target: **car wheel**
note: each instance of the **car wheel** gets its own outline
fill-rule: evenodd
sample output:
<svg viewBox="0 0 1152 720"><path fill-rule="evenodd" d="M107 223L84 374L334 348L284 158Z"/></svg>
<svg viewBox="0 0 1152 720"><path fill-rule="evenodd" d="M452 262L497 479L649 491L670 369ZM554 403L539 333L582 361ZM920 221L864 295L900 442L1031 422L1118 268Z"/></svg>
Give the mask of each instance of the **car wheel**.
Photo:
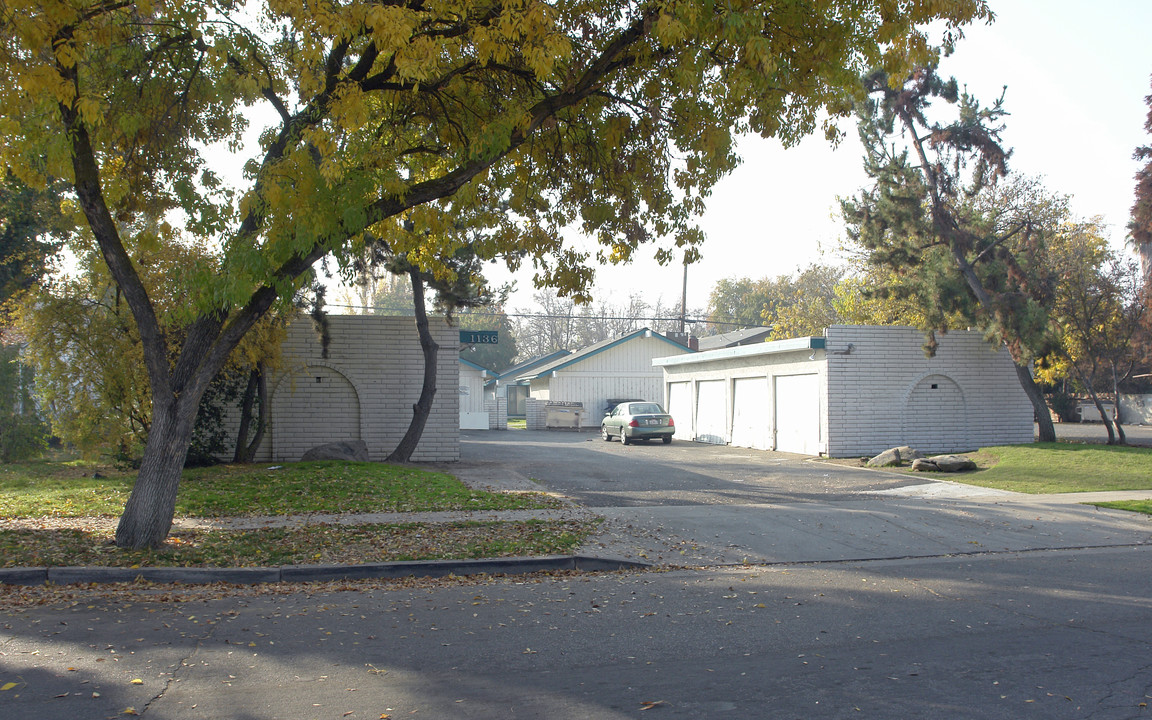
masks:
<svg viewBox="0 0 1152 720"><path fill-rule="evenodd" d="M601 432L602 437L604 441L611 441L612 437L608 430L607 426L602 425Z"/></svg>
<svg viewBox="0 0 1152 720"><path fill-rule="evenodd" d="M630 441L623 429L621 429L620 439L621 445L629 445Z"/></svg>
<svg viewBox="0 0 1152 720"><path fill-rule="evenodd" d="M667 445L667 444L671 444L672 440L672 436L664 436L662 439L663 443Z"/></svg>

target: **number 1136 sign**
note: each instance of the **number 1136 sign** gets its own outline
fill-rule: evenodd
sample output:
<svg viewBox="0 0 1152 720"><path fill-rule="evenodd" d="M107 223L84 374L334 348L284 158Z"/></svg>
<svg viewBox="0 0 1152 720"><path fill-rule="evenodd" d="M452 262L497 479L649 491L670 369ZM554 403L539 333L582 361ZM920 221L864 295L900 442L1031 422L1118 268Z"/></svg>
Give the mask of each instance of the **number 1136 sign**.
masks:
<svg viewBox="0 0 1152 720"><path fill-rule="evenodd" d="M498 331L483 331L461 330L459 336L461 344L498 344Z"/></svg>

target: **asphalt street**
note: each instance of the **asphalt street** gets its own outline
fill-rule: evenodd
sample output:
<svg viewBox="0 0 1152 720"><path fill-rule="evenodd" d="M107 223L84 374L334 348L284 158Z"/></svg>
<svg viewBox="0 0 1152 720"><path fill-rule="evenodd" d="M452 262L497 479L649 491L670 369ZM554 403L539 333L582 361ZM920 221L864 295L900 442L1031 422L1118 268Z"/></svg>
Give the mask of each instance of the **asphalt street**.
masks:
<svg viewBox="0 0 1152 720"><path fill-rule="evenodd" d="M51 591L9 588L0 595L0 718L83 720L132 716L181 719L332 718L1149 718L1152 689L1152 518L1096 509L1059 496L1026 498L890 473L841 468L789 456L691 444L619 446L587 435L509 432L468 435L459 471L474 481L524 488L541 487L581 502L609 518L592 548L605 555L647 556L664 570L405 581L205 588L77 586Z"/></svg>
<svg viewBox="0 0 1152 720"><path fill-rule="evenodd" d="M0 717L63 720L139 716L176 719L427 718L1148 718L1152 691L1152 547L1132 547L942 558L500 580L414 588L367 585L255 595L155 599L80 593L69 603L4 614L0 636Z"/></svg>

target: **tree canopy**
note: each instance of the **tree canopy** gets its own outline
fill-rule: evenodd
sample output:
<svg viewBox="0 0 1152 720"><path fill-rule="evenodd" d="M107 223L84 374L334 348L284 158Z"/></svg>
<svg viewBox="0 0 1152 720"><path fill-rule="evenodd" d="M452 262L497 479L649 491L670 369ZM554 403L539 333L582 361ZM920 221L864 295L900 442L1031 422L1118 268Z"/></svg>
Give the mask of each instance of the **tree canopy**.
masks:
<svg viewBox="0 0 1152 720"><path fill-rule="evenodd" d="M1054 429L1042 395L1030 373L1031 360L1048 352L1056 341L1048 311L1060 277L1050 258L1050 242L1068 215L1066 198L1049 194L1036 181L1007 175L1010 151L1001 146L1003 97L987 107L927 65L896 83L886 72L874 72L863 80L871 98L858 106L860 135L866 151L865 169L875 183L857 197L841 202L851 240L867 251L871 262L889 272L883 293L914 302L922 309L928 352L934 351L934 330L946 330L960 317L967 325L984 329L993 343L1006 345L1016 364L1017 375L1034 408L1042 440L1055 440Z"/></svg>
<svg viewBox="0 0 1152 720"><path fill-rule="evenodd" d="M656 255L668 260L676 247L690 260L701 237L692 221L716 181L736 165L733 136L750 131L791 143L816 129L825 110L834 118L848 113L863 69L881 65L894 74L932 54L922 25L942 18L945 33L990 14L983 0L823 0L819 2L650 2L435 0L267 0L263 2L156 0L9 0L0 7L0 163L32 187L51 177L65 178L137 325L151 388L153 420L141 470L116 535L120 546L152 546L166 537L195 404L234 346L278 299L292 296L299 277L326 254L349 268L368 230L398 244L391 249L432 274L445 274L458 234L439 232L463 213L492 229L478 240L475 255L516 264L530 258L538 281L583 299L592 274L590 260L627 261L640 246L660 239ZM134 259L133 248L166 241L166 235L132 220L147 214L192 237L212 239L221 249L220 267L202 270L185 307L186 334L172 352ZM274 118L238 180L229 174L256 104ZM600 242L594 259L565 246L560 229L575 223ZM398 235L385 226L402 220L415 231Z"/></svg>
<svg viewBox="0 0 1152 720"><path fill-rule="evenodd" d="M1133 158L1146 164L1136 173L1135 201L1131 211L1131 219L1129 225L1131 236L1143 258L1145 263L1145 282L1152 280L1152 220L1152 145L1146 145L1136 148ZM1147 133L1152 134L1152 93L1144 98L1149 107L1148 116L1144 126Z"/></svg>

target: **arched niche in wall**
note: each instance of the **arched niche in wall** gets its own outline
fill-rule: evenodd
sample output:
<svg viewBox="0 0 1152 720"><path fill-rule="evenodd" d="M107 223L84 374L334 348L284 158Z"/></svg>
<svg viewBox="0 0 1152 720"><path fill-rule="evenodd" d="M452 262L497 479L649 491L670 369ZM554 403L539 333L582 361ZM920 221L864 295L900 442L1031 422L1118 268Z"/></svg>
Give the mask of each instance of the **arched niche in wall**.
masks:
<svg viewBox="0 0 1152 720"><path fill-rule="evenodd" d="M922 452L948 452L968 449L968 434L967 405L962 388L953 379L935 372L922 377L910 387L904 398L901 421L903 443Z"/></svg>
<svg viewBox="0 0 1152 720"><path fill-rule="evenodd" d="M313 362L282 377L275 387L271 401L272 458L278 461L296 461L307 450L321 444L362 439L360 393L351 380L332 364Z"/></svg>

